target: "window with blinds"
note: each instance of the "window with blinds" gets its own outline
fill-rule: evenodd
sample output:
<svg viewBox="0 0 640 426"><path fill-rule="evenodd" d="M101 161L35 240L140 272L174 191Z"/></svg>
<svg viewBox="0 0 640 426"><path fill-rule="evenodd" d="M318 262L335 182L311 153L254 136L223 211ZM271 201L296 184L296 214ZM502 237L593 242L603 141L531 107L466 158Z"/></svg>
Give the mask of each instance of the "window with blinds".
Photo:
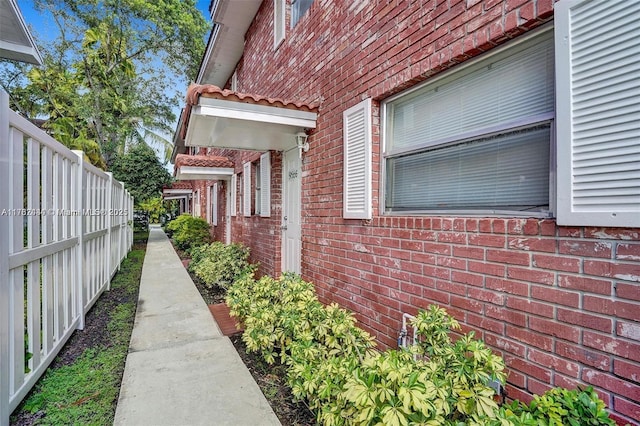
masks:
<svg viewBox="0 0 640 426"><path fill-rule="evenodd" d="M385 146L385 211L468 211L501 213L524 212L546 216L549 212L552 132L554 115L554 52L552 31L545 31L446 75L409 93L386 102L384 106L386 123Z"/></svg>
<svg viewBox="0 0 640 426"><path fill-rule="evenodd" d="M291 28L293 28L302 17L308 10L313 2L313 0L292 0L291 7Z"/></svg>

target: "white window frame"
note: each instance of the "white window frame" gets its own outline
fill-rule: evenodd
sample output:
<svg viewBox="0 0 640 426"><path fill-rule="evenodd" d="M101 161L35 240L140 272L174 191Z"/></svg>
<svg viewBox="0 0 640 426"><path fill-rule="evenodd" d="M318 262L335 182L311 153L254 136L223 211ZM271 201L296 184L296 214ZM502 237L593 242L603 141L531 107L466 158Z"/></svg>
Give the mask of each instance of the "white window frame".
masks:
<svg viewBox="0 0 640 426"><path fill-rule="evenodd" d="M211 187L211 222L213 226L218 226L218 183L214 183Z"/></svg>
<svg viewBox="0 0 640 426"><path fill-rule="evenodd" d="M208 187L207 185L206 198L206 217L207 223L212 224L212 207L211 203L212 197L212 190L213 186L209 185Z"/></svg>
<svg viewBox="0 0 640 426"><path fill-rule="evenodd" d="M256 206L260 205L260 211L259 213L261 217L271 217L271 169L270 152L266 152L260 156L259 168L260 180L261 189L259 197L256 197Z"/></svg>
<svg viewBox="0 0 640 426"><path fill-rule="evenodd" d="M411 214L430 215L449 215L453 214L476 215L486 215L516 217L521 216L546 218L553 215L555 204L555 145L554 118L553 114L531 118L531 123L521 123L525 126L538 122L549 122L551 127L550 153L549 164L549 210L540 212L530 211L509 211L483 209L479 210L462 210L450 209L442 210L436 209L409 211L386 211L386 197L387 171L386 160L399 154L407 154L425 149L429 146L419 147L413 147L403 150L391 149L388 137L388 104L421 89L426 86L436 84L456 77L458 73L471 69L483 67L485 61L497 55L503 55L505 51L514 49L547 31L553 31L553 25L546 25L503 46L495 49L456 67L450 71L431 79L411 89L393 96L381 103L381 124L382 150L379 198L380 211L385 215L394 216ZM479 134L464 134L454 140L463 140L489 134L486 130ZM492 132L497 133L507 131L514 127L496 128ZM443 141L443 146L452 141Z"/></svg>
<svg viewBox="0 0 640 426"><path fill-rule="evenodd" d="M308 11L311 7L313 3L313 0L311 0L311 2L307 8L303 12L297 11L296 13L296 9L300 6L296 6L300 4L302 0L291 0L291 9L290 24L290 28L294 28L295 26L299 21Z"/></svg>
<svg viewBox="0 0 640 426"><path fill-rule="evenodd" d="M250 217L252 214L252 203L251 184L252 186L251 174L252 162L248 162L243 164L243 180L244 184L243 193L243 217Z"/></svg>
<svg viewBox="0 0 640 426"><path fill-rule="evenodd" d="M238 90L238 83L237 68L232 75L231 80L231 82L230 87L231 85L231 91L237 92Z"/></svg>
<svg viewBox="0 0 640 426"><path fill-rule="evenodd" d="M229 211L230 216L235 217L237 214L237 200L238 190L237 186L238 176L236 173L231 176L230 183L231 187L230 188L230 213Z"/></svg>
<svg viewBox="0 0 640 426"><path fill-rule="evenodd" d="M261 165L259 161L255 166L255 175L254 180L255 180L254 184L255 188L255 201L254 199L255 205L255 215L261 215L261 176L262 178L261 169Z"/></svg>
<svg viewBox="0 0 640 426"><path fill-rule="evenodd" d="M194 209L193 216L196 217L201 217L201 205L200 194L200 190L196 190L195 192L194 201Z"/></svg>
<svg viewBox="0 0 640 426"><path fill-rule="evenodd" d="M285 38L286 26L286 0L274 0L274 21L273 25L274 33L274 49L277 49L282 42L283 42Z"/></svg>

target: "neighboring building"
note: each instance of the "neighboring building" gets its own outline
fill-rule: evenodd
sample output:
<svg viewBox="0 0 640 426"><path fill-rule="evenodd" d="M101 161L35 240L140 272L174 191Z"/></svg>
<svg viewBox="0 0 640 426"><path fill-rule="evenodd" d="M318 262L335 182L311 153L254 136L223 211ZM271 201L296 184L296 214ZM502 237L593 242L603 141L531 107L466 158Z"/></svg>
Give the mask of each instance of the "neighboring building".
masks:
<svg viewBox="0 0 640 426"><path fill-rule="evenodd" d="M320 299L354 310L361 325L376 336L382 347L395 347L403 316L436 302L503 356L509 369L508 397L525 400L554 386L593 385L620 422L640 420L640 2L621 0L490 0L355 1L304 0L220 1L212 2L215 25L197 82L188 90L187 103L175 142L176 176L193 180L194 212L212 222L215 239L242 242L252 249L252 260L260 262L260 273L274 275L288 269L315 283Z"/></svg>
<svg viewBox="0 0 640 426"><path fill-rule="evenodd" d="M0 0L0 58L6 59L38 65L42 65L42 59L37 47L15 0Z"/></svg>

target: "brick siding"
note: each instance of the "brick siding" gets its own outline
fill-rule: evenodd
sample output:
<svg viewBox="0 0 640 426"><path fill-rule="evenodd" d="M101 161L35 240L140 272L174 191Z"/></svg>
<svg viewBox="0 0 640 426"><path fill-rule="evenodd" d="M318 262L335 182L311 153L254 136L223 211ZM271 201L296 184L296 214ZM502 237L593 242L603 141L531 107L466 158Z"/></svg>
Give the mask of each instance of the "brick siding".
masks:
<svg viewBox="0 0 640 426"><path fill-rule="evenodd" d="M246 35L245 54L238 67L239 92L321 104L317 125L309 139L311 150L304 155L302 191L302 277L315 283L322 301L337 302L356 313L361 325L375 335L383 347L395 347L403 312L411 313L437 302L462 323L464 331L472 330L505 358L509 373L508 396L526 401L553 386L593 385L620 423L640 420L640 229L559 227L554 220L479 217L381 216L378 190L380 179L380 101L553 19L553 0L493 0L353 1L317 0L292 30L287 23L286 38L276 51L273 46L273 1L265 1ZM374 220L342 220L342 111L369 97L373 98L373 168ZM261 272L275 275L280 272L281 153L272 153L272 218L233 218L233 239L251 246L253 260L261 262ZM217 152L236 161L237 172L250 153Z"/></svg>

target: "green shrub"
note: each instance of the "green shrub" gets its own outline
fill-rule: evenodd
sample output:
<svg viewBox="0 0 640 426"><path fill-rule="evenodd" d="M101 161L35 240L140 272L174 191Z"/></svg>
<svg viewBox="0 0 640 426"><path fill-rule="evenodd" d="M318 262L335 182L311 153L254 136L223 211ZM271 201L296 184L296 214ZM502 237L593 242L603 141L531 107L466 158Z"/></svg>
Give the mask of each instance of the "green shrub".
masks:
<svg viewBox="0 0 640 426"><path fill-rule="evenodd" d="M161 217L167 213L166 203L161 196L150 198L140 203L140 208L147 213L148 219L149 222L155 224L160 223Z"/></svg>
<svg viewBox="0 0 640 426"><path fill-rule="evenodd" d="M498 407L494 400L495 391L487 385L491 379L505 384L504 362L480 341L474 339L473 333L466 334L453 343L449 332L459 328L458 322L438 306L432 306L426 311L421 311L412 323L416 326L419 343L408 350L392 350L370 356L350 376L340 397L347 401L340 417L347 419L347 424L375 424L396 425L415 424L440 425L490 422L497 418Z"/></svg>
<svg viewBox="0 0 640 426"><path fill-rule="evenodd" d="M596 393L590 388L580 392L555 389L540 397L536 397L530 406L519 403L501 407L494 401L495 391L489 386L490 380L505 384L504 361L470 333L452 341L451 332L460 328L458 322L443 309L435 306L419 313L413 322L417 330L418 343L407 350L390 350L382 353L374 350L374 341L366 332L357 327L353 315L335 305L324 306L316 297L313 285L292 274L285 274L278 279L266 276L256 280L251 273L235 281L228 290L226 299L232 314L241 320L246 328L243 337L249 351L259 353L270 364L278 358L288 367L287 380L295 399L304 399L317 415L318 422L325 425L394 425L494 426L613 425Z"/></svg>
<svg viewBox="0 0 640 426"><path fill-rule="evenodd" d="M177 247L183 250L188 250L192 248L206 244L210 241L209 226L206 220L194 217L188 214L182 214L168 224L166 230L169 236L172 237Z"/></svg>
<svg viewBox="0 0 640 426"><path fill-rule="evenodd" d="M250 252L248 248L238 243L229 244L229 245L219 242L214 242L210 244L192 248L190 252L192 260L188 268L193 272L209 287L218 286L226 289L237 279L243 275L254 272L257 267L248 262Z"/></svg>
<svg viewBox="0 0 640 426"><path fill-rule="evenodd" d="M243 320L245 330L243 337L249 351L258 352L269 363L275 362L276 358L288 366L288 383L295 397L299 400L305 399L311 408L321 414L339 412L343 408L338 406L338 396L353 369L362 362L367 351L375 345L370 335L356 326L353 315L335 305L324 306L317 298L312 284L303 280L295 274L285 273L278 280L265 276L256 281L251 275L247 275L234 283L227 292L227 302L233 315Z"/></svg>
<svg viewBox="0 0 640 426"><path fill-rule="evenodd" d="M603 402L593 388L590 386L585 389L568 390L563 388L554 388L540 396L536 396L528 406L518 401L501 408L500 415L516 425L531 426L543 425L548 426L561 426L604 425L615 426L616 422L610 419Z"/></svg>

